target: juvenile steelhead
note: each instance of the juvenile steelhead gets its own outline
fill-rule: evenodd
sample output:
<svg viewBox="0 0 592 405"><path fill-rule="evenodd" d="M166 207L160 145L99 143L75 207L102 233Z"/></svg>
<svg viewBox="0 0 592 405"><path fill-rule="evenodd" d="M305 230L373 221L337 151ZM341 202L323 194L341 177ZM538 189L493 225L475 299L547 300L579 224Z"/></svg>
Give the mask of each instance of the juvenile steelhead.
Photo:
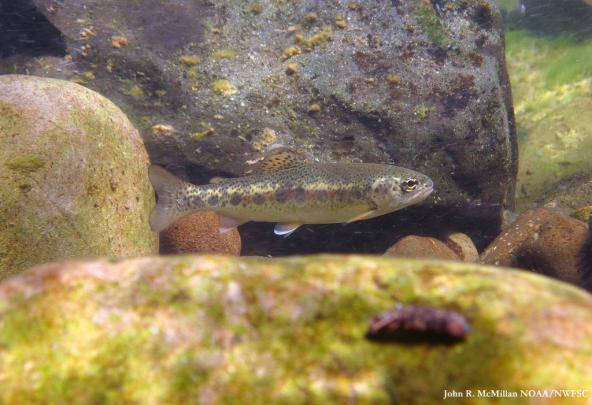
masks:
<svg viewBox="0 0 592 405"><path fill-rule="evenodd" d="M150 178L157 195L157 205L151 216L151 228L157 232L162 231L179 218L194 211L216 211L220 216L220 231L225 232L245 222L252 221L277 222L275 233L279 235L288 235L303 224L319 224L346 223L380 216L422 201L433 191L433 182L426 175L404 168L383 164L352 163L300 164L289 156L272 156L267 162L267 172L238 178L226 179L215 184L195 185L184 182L158 166L151 166L149 172Z"/></svg>

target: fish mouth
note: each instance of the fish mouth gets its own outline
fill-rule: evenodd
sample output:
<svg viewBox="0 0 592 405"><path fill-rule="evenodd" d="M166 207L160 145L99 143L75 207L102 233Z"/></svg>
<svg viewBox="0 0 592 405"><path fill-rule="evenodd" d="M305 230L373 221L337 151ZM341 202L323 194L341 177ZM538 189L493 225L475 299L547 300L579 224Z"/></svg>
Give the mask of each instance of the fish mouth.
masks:
<svg viewBox="0 0 592 405"><path fill-rule="evenodd" d="M426 184L424 189L419 191L416 195L416 199L418 200L422 200L428 197L434 190L433 184L431 181L430 183Z"/></svg>

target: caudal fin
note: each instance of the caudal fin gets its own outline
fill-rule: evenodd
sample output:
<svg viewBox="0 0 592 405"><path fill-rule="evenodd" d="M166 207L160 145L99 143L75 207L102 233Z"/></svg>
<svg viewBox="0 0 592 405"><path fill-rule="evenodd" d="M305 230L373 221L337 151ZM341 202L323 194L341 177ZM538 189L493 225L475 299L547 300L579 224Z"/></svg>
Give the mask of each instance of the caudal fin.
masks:
<svg viewBox="0 0 592 405"><path fill-rule="evenodd" d="M180 210L176 200L180 194L179 192L188 186L188 184L161 167L156 165L149 166L149 178L156 193L157 203L150 216L150 226L154 232L160 232L170 226L173 222L187 213L188 211Z"/></svg>

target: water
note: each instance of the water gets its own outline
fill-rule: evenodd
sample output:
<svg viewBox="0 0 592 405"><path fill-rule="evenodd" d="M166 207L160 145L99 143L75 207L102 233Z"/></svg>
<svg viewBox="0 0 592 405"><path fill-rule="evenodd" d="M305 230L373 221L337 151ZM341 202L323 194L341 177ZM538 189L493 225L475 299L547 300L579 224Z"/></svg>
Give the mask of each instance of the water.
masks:
<svg viewBox="0 0 592 405"><path fill-rule="evenodd" d="M0 381L0 403L439 403L443 397L544 397L547 388L568 389L577 397L589 397L592 290L592 4L590 0L422 0L332 1L138 0L0 0ZM159 235L150 228L158 174L161 223L191 206L210 207L228 218L201 211L184 216ZM340 220L306 221L287 237L274 234L275 222L249 221L252 211L258 219L286 217L284 229L295 229L300 218L320 214ZM396 172L360 163L388 164L408 168L386 178L377 174ZM349 256L303 256L314 253L366 254ZM399 207L410 194L419 196L409 207ZM219 229L235 223L241 225L224 234ZM152 167L160 165L181 180ZM203 186L197 191L179 181ZM241 257L205 256L208 252Z"/></svg>
<svg viewBox="0 0 592 405"><path fill-rule="evenodd" d="M312 4L267 6L263 3L224 6L198 2L147 3L140 11L126 2L117 5L4 3L5 33L0 44L3 73L23 73L69 80L98 91L121 107L141 133L152 162L164 166L186 180L202 185L215 176L234 177L252 173L255 165L272 145L284 145L309 154L315 162L374 162L395 164L423 172L434 179L437 191L422 204L378 219L346 225L305 226L289 239L278 239L271 233L272 224L247 224L243 226L243 254L272 256L317 252L382 252L400 237L410 234L440 236L457 231L468 233L481 250L499 233L503 218L525 209L540 206L572 187L573 178L586 177L591 168L586 150L590 142L590 6L583 2L542 3L507 1L499 2L506 28L489 5L469 6L462 2L433 2L432 7L383 2L370 7L354 3L319 8ZM501 30L505 28L505 56L512 90L510 94L503 64ZM472 25L466 34L459 33L467 22Z"/></svg>

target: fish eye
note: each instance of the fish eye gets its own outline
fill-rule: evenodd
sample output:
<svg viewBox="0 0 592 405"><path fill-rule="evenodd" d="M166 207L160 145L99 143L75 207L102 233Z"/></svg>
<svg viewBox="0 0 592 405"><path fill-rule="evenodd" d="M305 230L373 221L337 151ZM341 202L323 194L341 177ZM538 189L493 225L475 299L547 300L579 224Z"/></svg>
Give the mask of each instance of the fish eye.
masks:
<svg viewBox="0 0 592 405"><path fill-rule="evenodd" d="M418 185L418 183L417 179L413 178L411 178L401 183L401 189L405 192L410 192L416 189Z"/></svg>

